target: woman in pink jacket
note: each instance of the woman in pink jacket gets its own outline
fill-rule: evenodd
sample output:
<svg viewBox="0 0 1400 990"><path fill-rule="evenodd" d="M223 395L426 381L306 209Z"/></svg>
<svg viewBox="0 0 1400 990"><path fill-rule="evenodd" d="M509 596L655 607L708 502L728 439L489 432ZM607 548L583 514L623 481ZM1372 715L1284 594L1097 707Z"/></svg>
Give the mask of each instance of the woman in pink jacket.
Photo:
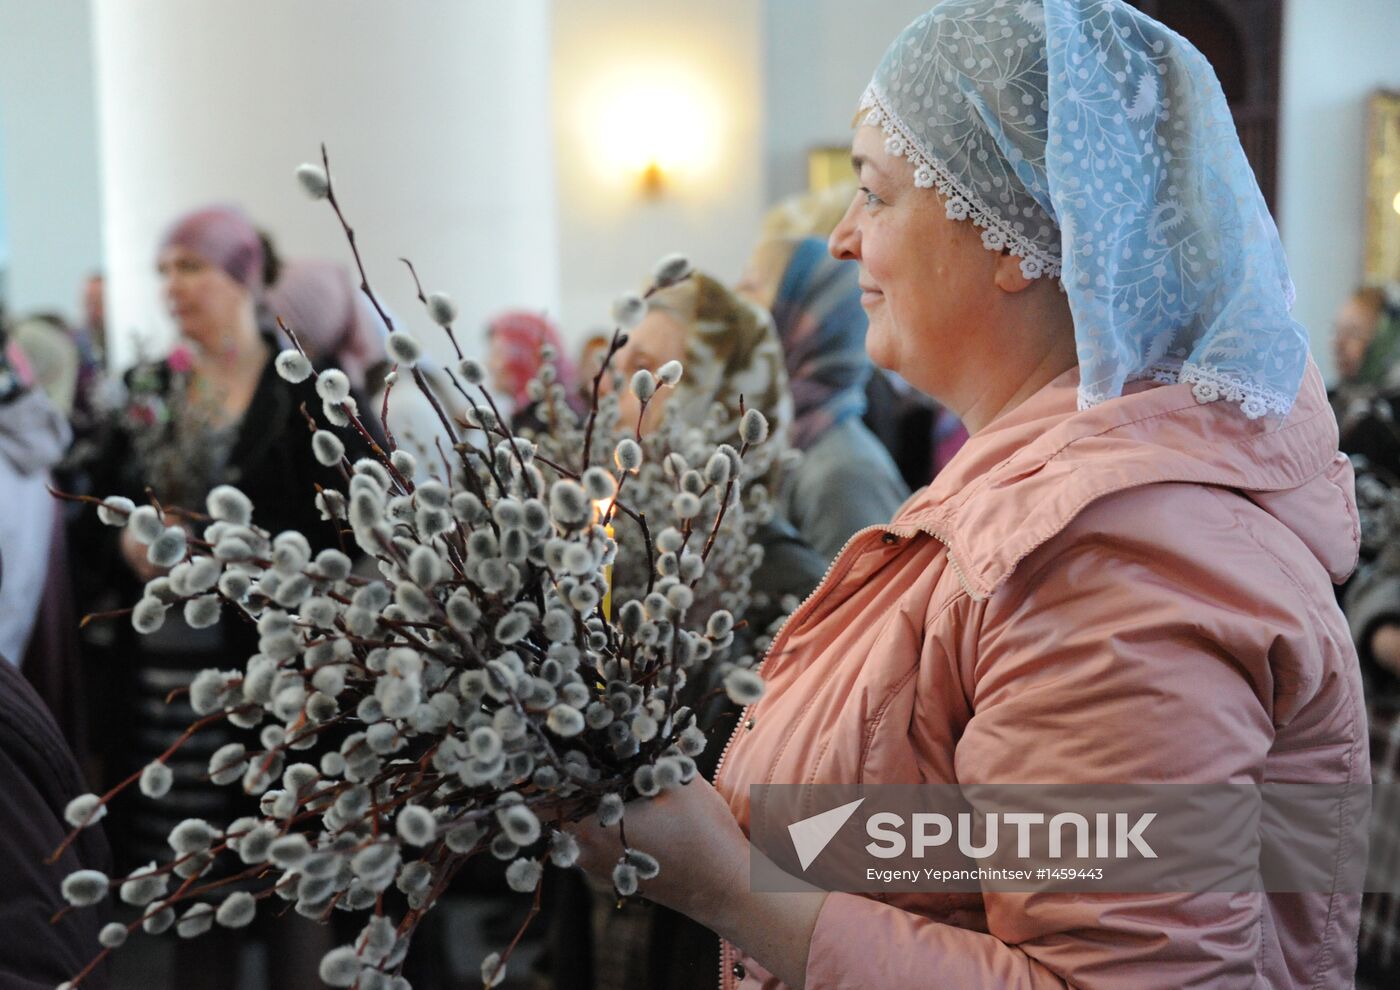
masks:
<svg viewBox="0 0 1400 990"><path fill-rule="evenodd" d="M658 857L662 872L641 892L701 920L727 940L720 971L724 987L925 988L1350 987L1360 891L1342 875L1366 855L1352 824L1366 813L1367 749L1356 657L1331 587L1354 567L1358 534L1351 475L1303 329L1287 315L1293 296L1280 245L1210 67L1184 40L1118 0L949 0L916 21L893 43L865 95L852 149L861 189L830 241L833 254L860 262L870 355L958 414L973 435L951 464L886 525L857 532L773 644L763 667L767 693L746 712L711 785L701 780L627 809L627 842ZM1101 893L1007 892L884 894L754 892L749 881L752 784L1260 784L1276 782L1337 787L1334 838L1316 857L1333 881L1316 892ZM588 832L585 865L605 875L620 853L616 828Z"/></svg>

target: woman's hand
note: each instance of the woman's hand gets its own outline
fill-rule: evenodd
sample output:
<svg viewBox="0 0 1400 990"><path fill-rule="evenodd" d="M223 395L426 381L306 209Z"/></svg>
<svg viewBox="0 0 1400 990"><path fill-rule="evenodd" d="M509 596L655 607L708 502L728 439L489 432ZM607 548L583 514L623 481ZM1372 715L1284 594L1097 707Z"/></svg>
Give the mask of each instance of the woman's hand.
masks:
<svg viewBox="0 0 1400 990"><path fill-rule="evenodd" d="M752 891L749 873L750 844L733 817L728 804L707 780L698 776L689 783L651 800L639 800L628 805L622 822L629 846L656 857L662 869L655 879L641 883L639 894L687 915L751 955L788 986L800 990L805 986L806 966L812 934L826 897L825 892L765 893ZM580 845L579 866L607 882L623 850L619 826L601 827L594 816L578 824L573 831Z"/></svg>
<svg viewBox="0 0 1400 990"><path fill-rule="evenodd" d="M711 928L721 928L729 897L747 890L749 844L723 798L706 779L697 775L691 782L649 800L643 799L628 804L621 825L602 827L595 816L580 822L573 832L580 845L579 865L587 872L609 883L623 851L621 835L624 828L629 847L654 856L662 867L658 877L640 884L639 893L651 900L678 911Z"/></svg>

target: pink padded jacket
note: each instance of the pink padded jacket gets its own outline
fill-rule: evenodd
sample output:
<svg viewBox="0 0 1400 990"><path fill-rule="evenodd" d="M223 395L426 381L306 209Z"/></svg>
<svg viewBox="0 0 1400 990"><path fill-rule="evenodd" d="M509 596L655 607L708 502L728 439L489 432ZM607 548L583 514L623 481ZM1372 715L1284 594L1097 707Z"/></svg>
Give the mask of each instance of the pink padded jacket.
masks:
<svg viewBox="0 0 1400 990"><path fill-rule="evenodd" d="M913 496L890 524L856 533L778 637L765 663L768 694L746 714L723 756L716 783L747 830L749 784L838 783L1365 782L1370 776L1357 660L1332 588L1357 562L1358 524L1350 465L1337 451L1337 431L1317 368L1311 364L1298 401L1287 421L1249 421L1227 403L1198 404L1186 385L1144 387L1084 412L1076 407L1077 371L1066 374L973 437L932 485ZM895 894L876 897L830 894L816 923L806 970L807 990L950 988L1334 988L1352 985L1360 898L1350 895ZM777 988L780 982L728 944L721 961L723 987ZM1365 848L1338 848L1336 859L1355 862Z"/></svg>

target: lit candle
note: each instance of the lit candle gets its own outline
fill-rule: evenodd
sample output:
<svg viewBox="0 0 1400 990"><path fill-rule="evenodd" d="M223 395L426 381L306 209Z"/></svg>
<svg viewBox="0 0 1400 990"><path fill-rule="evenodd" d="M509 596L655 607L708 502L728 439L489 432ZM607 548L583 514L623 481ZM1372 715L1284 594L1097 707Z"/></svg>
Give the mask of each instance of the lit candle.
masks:
<svg viewBox="0 0 1400 990"><path fill-rule="evenodd" d="M616 536L611 522L611 512L613 504L613 499L604 499L595 502L595 518L601 519L604 523L605 532L608 538L612 539ZM602 602L602 611L606 622L611 622L611 604L613 576L613 564L608 564L603 567L606 588Z"/></svg>

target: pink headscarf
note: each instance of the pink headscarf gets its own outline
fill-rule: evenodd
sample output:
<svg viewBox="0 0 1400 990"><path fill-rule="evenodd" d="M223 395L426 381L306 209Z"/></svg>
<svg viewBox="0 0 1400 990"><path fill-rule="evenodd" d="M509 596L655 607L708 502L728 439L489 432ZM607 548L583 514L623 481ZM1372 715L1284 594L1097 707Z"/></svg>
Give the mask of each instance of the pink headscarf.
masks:
<svg viewBox="0 0 1400 990"><path fill-rule="evenodd" d="M177 220L167 231L160 244L160 250L179 247L192 251L222 270L256 296L262 292L266 260L259 234L245 214L234 206L213 206L188 213Z"/></svg>
<svg viewBox="0 0 1400 990"><path fill-rule="evenodd" d="M502 349L504 367L507 380L503 385L512 395L516 409L523 409L531 403L526 388L528 381L536 375L541 365L539 350L544 343L550 345L555 353L554 365L557 373L557 381L564 386L567 396L573 397L576 374L574 364L563 349L557 329L546 317L535 312L516 310L502 313L489 322L487 329L493 345Z"/></svg>
<svg viewBox="0 0 1400 990"><path fill-rule="evenodd" d="M267 293L267 305L273 316L279 316L294 333L313 360L327 358L335 362L349 377L356 388L363 390L367 369L386 358L385 341L386 329L361 292L353 284L346 268L339 263L315 259L299 259L285 263L277 282Z"/></svg>

